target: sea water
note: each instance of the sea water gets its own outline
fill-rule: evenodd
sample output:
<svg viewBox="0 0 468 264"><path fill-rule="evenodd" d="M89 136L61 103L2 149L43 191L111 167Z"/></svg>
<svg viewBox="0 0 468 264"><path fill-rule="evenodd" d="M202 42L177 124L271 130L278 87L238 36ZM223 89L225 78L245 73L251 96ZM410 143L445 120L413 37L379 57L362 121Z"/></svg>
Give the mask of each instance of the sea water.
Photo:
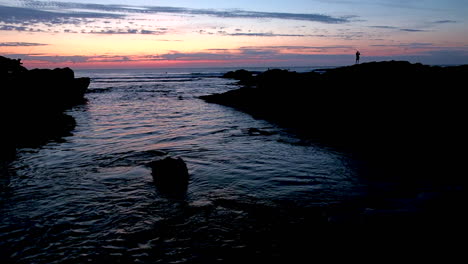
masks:
<svg viewBox="0 0 468 264"><path fill-rule="evenodd" d="M231 108L205 102L197 97L239 88L235 81L220 78L228 69L137 69L131 70L78 70L75 75L91 77L92 81L86 97L89 102L66 111L77 120L75 129L60 142L51 142L38 149L19 149L17 158L10 166L9 185L0 193L0 255L3 263L146 263L221 262L237 258L255 256L262 257L288 253L287 229L299 234L305 226L310 233L317 224L335 220L326 213L332 208L360 197L365 193L364 180L361 176L359 162L351 156L300 138L290 131ZM164 155L177 156L186 161L190 175L190 182L186 193L173 196L162 193L155 187L150 170L145 164ZM256 135L253 129L269 132Z"/></svg>

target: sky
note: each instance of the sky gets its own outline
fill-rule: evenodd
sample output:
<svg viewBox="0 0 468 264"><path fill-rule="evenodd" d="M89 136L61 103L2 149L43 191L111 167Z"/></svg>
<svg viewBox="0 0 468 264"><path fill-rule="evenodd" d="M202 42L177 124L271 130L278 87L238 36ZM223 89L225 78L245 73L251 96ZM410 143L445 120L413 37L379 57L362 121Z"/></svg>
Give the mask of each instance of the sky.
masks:
<svg viewBox="0 0 468 264"><path fill-rule="evenodd" d="M32 0L0 0L0 56L20 58L27 68L52 68L68 66L74 68L133 68L172 67L249 67L337 66L353 64L356 50L361 52L361 61L404 60L417 63L444 65L453 64L468 64L468 0L244 0L227 1L203 0L58 0L54 1Z"/></svg>

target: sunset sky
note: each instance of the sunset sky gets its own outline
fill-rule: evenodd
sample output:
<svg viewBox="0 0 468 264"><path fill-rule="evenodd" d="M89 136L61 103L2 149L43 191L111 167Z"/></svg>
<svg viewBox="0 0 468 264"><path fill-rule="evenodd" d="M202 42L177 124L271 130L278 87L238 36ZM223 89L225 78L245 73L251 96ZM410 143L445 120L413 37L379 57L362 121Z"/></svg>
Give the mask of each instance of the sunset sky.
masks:
<svg viewBox="0 0 468 264"><path fill-rule="evenodd" d="M362 55L362 61L387 60L406 60L428 64L468 64L468 0L238 0L234 1L204 0L126 0L67 0L48 1L0 0L0 55L12 58L22 58L26 68L45 67L51 68L69 66L76 68L184 67L301 66L345 65L354 63L354 54L358 48Z"/></svg>

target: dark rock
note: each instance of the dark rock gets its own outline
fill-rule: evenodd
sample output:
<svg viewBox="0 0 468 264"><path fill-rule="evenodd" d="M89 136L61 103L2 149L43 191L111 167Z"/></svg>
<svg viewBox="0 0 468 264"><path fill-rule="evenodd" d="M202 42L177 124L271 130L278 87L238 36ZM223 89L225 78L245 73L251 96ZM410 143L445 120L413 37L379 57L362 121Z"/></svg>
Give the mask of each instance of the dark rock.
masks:
<svg viewBox="0 0 468 264"><path fill-rule="evenodd" d="M232 71L228 72L223 75L223 78L227 78L231 79L242 80L250 78L253 76L252 72L242 69L234 71Z"/></svg>
<svg viewBox="0 0 468 264"><path fill-rule="evenodd" d="M242 69L241 70L231 71L226 73L221 77L223 78L234 79L239 81L239 84L243 85L248 86L252 85L255 81L255 77L254 74L256 73Z"/></svg>
<svg viewBox="0 0 468 264"><path fill-rule="evenodd" d="M296 72L291 72L287 70L276 69L272 69L258 75L257 80L257 87L263 89L261 88L270 89L276 89L294 86L295 85L291 85L296 79L298 75Z"/></svg>
<svg viewBox="0 0 468 264"><path fill-rule="evenodd" d="M255 80L256 88L232 90L222 94L202 96L205 101L233 107L251 114L259 118L263 118L285 127L293 128L302 138L356 153L371 161L376 167L393 177L420 177L427 178L431 174L441 175L438 179L452 179L457 176L462 162L460 156L455 155L466 133L463 123L466 105L464 87L459 84L464 83L468 72L468 66L441 67L413 64L403 61L389 61L387 62L374 62L307 73L299 73L282 70L270 70L258 75Z"/></svg>
<svg viewBox="0 0 468 264"><path fill-rule="evenodd" d="M24 67L23 67L20 59L11 59L0 56L0 78L3 78L1 79L12 77L16 75L24 72L28 70Z"/></svg>
<svg viewBox="0 0 468 264"><path fill-rule="evenodd" d="M67 68L50 70L46 69L38 69L28 70L21 65L21 61L7 58L0 56L0 81L1 85L0 94L0 121L3 131L0 141L2 147L0 154L0 159L11 159L14 155L16 148L28 146L38 146L50 140L56 140L63 136L68 135L75 125L75 119L63 113L66 109L85 102L84 95L90 82L90 78L75 78L73 70Z"/></svg>
<svg viewBox="0 0 468 264"><path fill-rule="evenodd" d="M158 160L153 161L147 164L152 170L152 175L155 183L161 190L168 191L172 191L183 190L187 188L189 179L189 175L187 167L184 161L180 158L166 157L166 158Z"/></svg>

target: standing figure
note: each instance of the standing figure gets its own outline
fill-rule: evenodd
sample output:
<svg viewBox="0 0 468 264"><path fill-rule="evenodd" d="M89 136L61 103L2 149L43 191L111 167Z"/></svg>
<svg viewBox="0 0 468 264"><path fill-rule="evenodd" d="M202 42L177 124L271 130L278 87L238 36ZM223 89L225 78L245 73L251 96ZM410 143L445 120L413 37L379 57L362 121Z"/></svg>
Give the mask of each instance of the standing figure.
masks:
<svg viewBox="0 0 468 264"><path fill-rule="evenodd" d="M358 50L356 53L356 62L354 63L359 64L360 57L360 53Z"/></svg>

